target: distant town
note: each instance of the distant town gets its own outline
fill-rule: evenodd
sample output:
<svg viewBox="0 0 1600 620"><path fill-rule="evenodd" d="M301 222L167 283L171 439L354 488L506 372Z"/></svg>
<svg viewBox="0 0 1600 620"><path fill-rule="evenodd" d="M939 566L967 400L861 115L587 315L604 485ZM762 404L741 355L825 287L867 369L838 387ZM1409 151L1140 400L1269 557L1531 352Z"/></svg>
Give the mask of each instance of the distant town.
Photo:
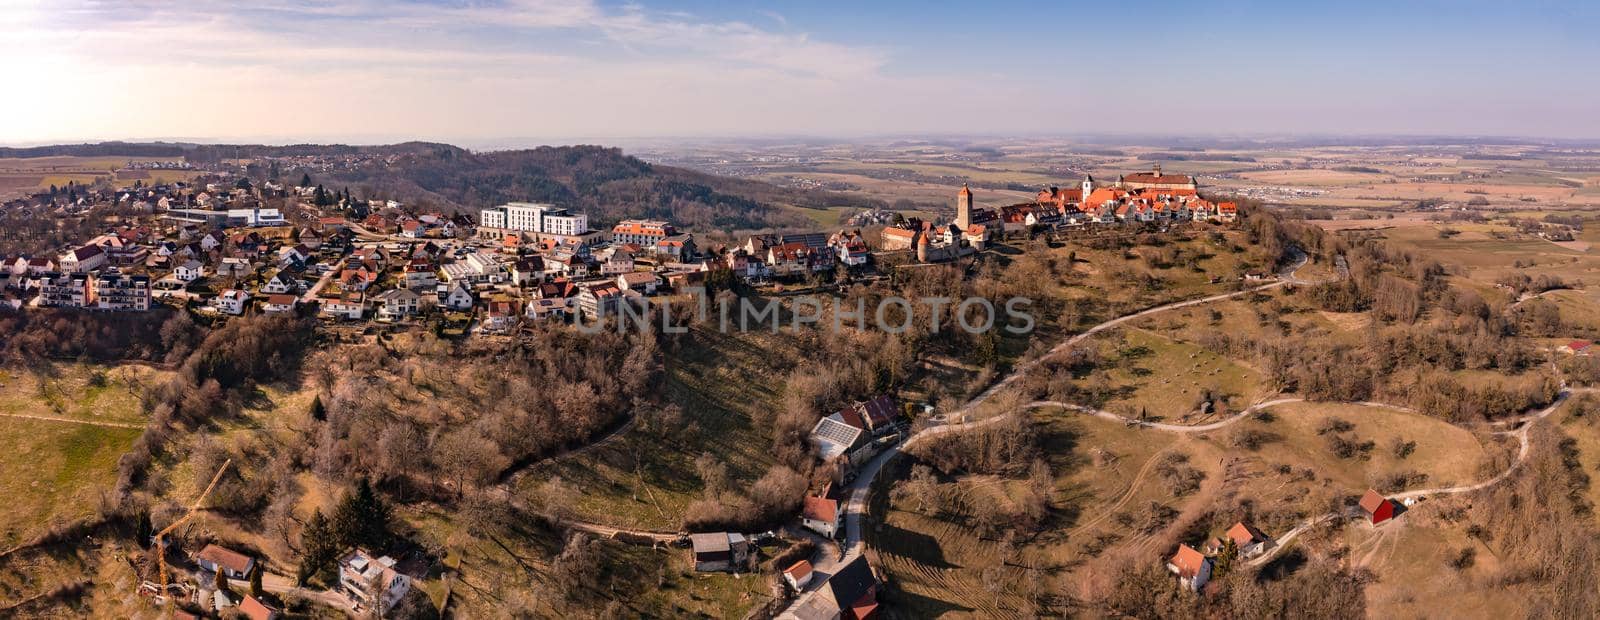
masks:
<svg viewBox="0 0 1600 620"><path fill-rule="evenodd" d="M554 204L513 202L482 209L476 216L419 211L390 198L356 198L309 182L290 184L210 173L191 182L135 184L113 190L58 186L5 204L7 211L71 216L100 206L116 209L124 223L54 252L5 257L4 303L16 309L48 307L140 313L162 303L220 315L309 313L333 321L409 324L437 314L444 333L508 334L524 321L563 320L614 313L630 300L682 291L721 277L747 286L775 288L874 274L880 261L932 263L955 260L980 252L997 240L1044 234L1094 234L1140 227L1159 228L1202 222L1227 223L1238 218L1237 204L1201 198L1193 176L1163 173L1158 166L1103 182L1087 176L1073 186L1041 189L1034 201L989 208L978 206L970 187L956 191L954 219L944 223L887 212L864 212L851 220L877 229L870 234L861 228L749 235L740 244L700 244L693 233L664 220L624 219L605 229L594 229L587 214ZM296 166L337 167L329 162L288 162ZM293 204L292 214L265 204Z"/></svg>

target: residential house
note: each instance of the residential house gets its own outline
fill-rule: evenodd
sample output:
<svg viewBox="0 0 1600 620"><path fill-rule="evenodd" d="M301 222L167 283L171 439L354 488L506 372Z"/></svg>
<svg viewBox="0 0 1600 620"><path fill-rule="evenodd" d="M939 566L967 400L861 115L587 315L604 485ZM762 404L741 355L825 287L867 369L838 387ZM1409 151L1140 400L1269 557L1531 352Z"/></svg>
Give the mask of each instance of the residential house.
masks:
<svg viewBox="0 0 1600 620"><path fill-rule="evenodd" d="M26 273L30 275L39 275L57 272L58 268L55 261L46 257L36 257L28 260L27 264Z"/></svg>
<svg viewBox="0 0 1600 620"><path fill-rule="evenodd" d="M837 261L849 267L854 267L864 265L870 260L870 249L859 231L840 231L829 238L829 246L835 249L837 253Z"/></svg>
<svg viewBox="0 0 1600 620"><path fill-rule="evenodd" d="M1213 559L1205 556L1201 552L1186 544L1182 544L1172 558L1167 563L1168 570L1176 575L1181 585L1189 590L1198 591L1209 581L1213 565Z"/></svg>
<svg viewBox="0 0 1600 620"><path fill-rule="evenodd" d="M470 311L476 303L476 297L471 287L464 281L458 281L447 285L440 284L439 288L440 294L440 301L447 309L455 311Z"/></svg>
<svg viewBox="0 0 1600 620"><path fill-rule="evenodd" d="M384 291L374 297L377 307L378 318L390 320L399 319L416 314L420 309L421 296L414 291L406 288L397 288Z"/></svg>
<svg viewBox="0 0 1600 620"><path fill-rule="evenodd" d="M492 333L505 333L515 327L516 321L520 314L520 310L514 300L497 299L489 301L487 305L487 311L480 327L483 332Z"/></svg>
<svg viewBox="0 0 1600 620"><path fill-rule="evenodd" d="M653 273L645 272L630 272L618 275L616 281L619 288L630 291L636 291L645 295L654 295L660 283L660 278Z"/></svg>
<svg viewBox="0 0 1600 620"><path fill-rule="evenodd" d="M529 256L520 258L513 262L510 273L511 281L518 286L529 286L543 278L544 270L544 262L541 256Z"/></svg>
<svg viewBox="0 0 1600 620"><path fill-rule="evenodd" d="M235 289L227 289L211 301L213 306L223 313L237 316L243 314L248 305L250 296L246 291Z"/></svg>
<svg viewBox="0 0 1600 620"><path fill-rule="evenodd" d="M248 259L232 257L223 258L217 269L217 276L224 278L242 278L254 273L255 269Z"/></svg>
<svg viewBox="0 0 1600 620"><path fill-rule="evenodd" d="M600 263L600 274L605 275L615 275L633 272L636 268L633 254L627 250L618 248L610 252Z"/></svg>
<svg viewBox="0 0 1600 620"><path fill-rule="evenodd" d="M1236 522L1225 534L1226 538L1232 542L1242 558L1249 558L1257 556L1269 549L1275 543L1272 539L1250 524L1242 522Z"/></svg>
<svg viewBox="0 0 1600 620"><path fill-rule="evenodd" d="M695 571L702 572L717 572L721 571L738 572L747 565L749 556L749 542L740 534L724 532L694 534L690 535L693 552L692 564Z"/></svg>
<svg viewBox="0 0 1600 620"><path fill-rule="evenodd" d="M1371 524L1378 525L1391 519L1396 516L1397 508L1396 503L1374 490L1369 489L1359 501L1359 506L1366 514Z"/></svg>
<svg viewBox="0 0 1600 620"><path fill-rule="evenodd" d="M1593 343L1585 340L1574 340L1562 346L1558 349L1563 353L1572 355L1589 356L1592 350Z"/></svg>
<svg viewBox="0 0 1600 620"><path fill-rule="evenodd" d="M300 280L287 270L280 270L267 279L260 289L262 294L282 294L299 292L301 288Z"/></svg>
<svg viewBox="0 0 1600 620"><path fill-rule="evenodd" d="M238 611L250 620L277 620L281 614L277 609L268 605L251 595L246 595L238 607Z"/></svg>
<svg viewBox="0 0 1600 620"><path fill-rule="evenodd" d="M818 495L808 495L804 500L802 514L802 526L828 538L835 538L839 532L840 519L839 500L829 497L831 486Z"/></svg>
<svg viewBox="0 0 1600 620"><path fill-rule="evenodd" d="M200 249L204 252L210 252L222 246L227 239L226 235L220 231L213 231L203 236L199 239L199 243Z"/></svg>
<svg viewBox="0 0 1600 620"><path fill-rule="evenodd" d="M303 244L292 246L285 246L279 249L278 254L278 261L280 266L301 265L305 265L309 263L315 255L314 250Z"/></svg>
<svg viewBox="0 0 1600 620"><path fill-rule="evenodd" d="M847 455L870 442L870 435L860 427L847 424L839 414L835 413L818 421L810 433L810 441L824 462Z"/></svg>
<svg viewBox="0 0 1600 620"><path fill-rule="evenodd" d="M107 262L106 252L99 246L93 245L86 245L62 254L58 260L60 269L65 272L78 273L86 273L98 268Z"/></svg>
<svg viewBox="0 0 1600 620"><path fill-rule="evenodd" d="M411 586L410 577L396 570L397 561L387 556L374 557L371 553L361 549L355 549L339 560L339 579L338 590L359 608L382 611L392 609L408 593Z"/></svg>
<svg viewBox="0 0 1600 620"><path fill-rule="evenodd" d="M205 276L205 267L200 261L191 259L178 266L173 272L173 277L182 282L188 283Z"/></svg>
<svg viewBox="0 0 1600 620"><path fill-rule="evenodd" d="M227 578L240 580L249 579L251 574L256 568L256 563L254 559L246 555L215 544L209 544L193 557L202 570L214 573L220 570Z"/></svg>
<svg viewBox="0 0 1600 620"><path fill-rule="evenodd" d="M838 413L846 423L869 432L875 436L880 436L892 430L899 415L894 398L890 395L885 394L868 401L857 401Z"/></svg>
<svg viewBox="0 0 1600 620"><path fill-rule="evenodd" d="M271 314L284 314L293 312L298 300L298 296L287 294L273 294L268 296L263 307L264 313Z"/></svg>
<svg viewBox="0 0 1600 620"><path fill-rule="evenodd" d="M585 317L614 316L620 312L620 305L622 297L622 290L614 283L608 281L581 287L575 298L575 304L578 309Z"/></svg>
<svg viewBox="0 0 1600 620"><path fill-rule="evenodd" d="M363 294L356 292L349 292L338 298L323 298L319 300L321 305L320 314L326 318L356 320L363 318L365 310L365 304Z"/></svg>
<svg viewBox="0 0 1600 620"><path fill-rule="evenodd" d="M364 266L353 269L345 269L340 273L339 278L341 288L348 291L364 291L377 281L378 274Z"/></svg>
<svg viewBox="0 0 1600 620"><path fill-rule="evenodd" d="M569 315L570 307L566 299L556 298L541 298L528 301L525 305L524 314L525 318L536 320L543 320L549 318L563 319Z"/></svg>
<svg viewBox="0 0 1600 620"><path fill-rule="evenodd" d="M878 581L865 556L858 555L855 559L836 570L815 592L801 599L792 609L780 616L780 620L873 620L879 616L879 604L877 597Z"/></svg>
<svg viewBox="0 0 1600 620"><path fill-rule="evenodd" d="M802 559L783 571L785 581L794 591L799 592L804 591L805 586L809 583L814 573L811 563L807 560Z"/></svg>

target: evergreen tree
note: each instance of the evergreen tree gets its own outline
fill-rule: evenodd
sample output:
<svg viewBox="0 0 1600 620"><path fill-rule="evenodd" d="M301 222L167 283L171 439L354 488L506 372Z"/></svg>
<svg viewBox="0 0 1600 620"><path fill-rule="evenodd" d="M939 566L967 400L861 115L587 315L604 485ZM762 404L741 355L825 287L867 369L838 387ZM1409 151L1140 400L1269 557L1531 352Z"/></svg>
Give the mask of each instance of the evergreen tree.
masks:
<svg viewBox="0 0 1600 620"><path fill-rule="evenodd" d="M391 516L391 509L375 492L367 479L363 478L354 491L346 494L334 513L333 526L340 546L355 546L370 549L382 549L388 541L388 528Z"/></svg>
<svg viewBox="0 0 1600 620"><path fill-rule="evenodd" d="M299 186L303 187L307 187L311 186L311 179L308 173L303 173L303 175Z"/></svg>
<svg viewBox="0 0 1600 620"><path fill-rule="evenodd" d="M297 582L302 586L312 577L326 569L336 558L338 547L330 523L320 510L316 510L301 533L301 560L297 573Z"/></svg>
<svg viewBox="0 0 1600 620"><path fill-rule="evenodd" d="M228 582L223 569L219 566L214 573L214 590L221 592L229 592Z"/></svg>
<svg viewBox="0 0 1600 620"><path fill-rule="evenodd" d="M1216 557L1212 577L1214 579L1219 579L1225 576L1231 572L1239 552L1238 546L1231 537L1224 536L1223 544Z"/></svg>
<svg viewBox="0 0 1600 620"><path fill-rule="evenodd" d="M262 582L264 569L258 568L251 573L249 585L250 585L250 595L259 599L263 596L264 590Z"/></svg>
<svg viewBox="0 0 1600 620"><path fill-rule="evenodd" d="M326 409L320 397L320 394L316 394L310 408L310 413L314 420L319 421L325 421L327 417L326 414Z"/></svg>

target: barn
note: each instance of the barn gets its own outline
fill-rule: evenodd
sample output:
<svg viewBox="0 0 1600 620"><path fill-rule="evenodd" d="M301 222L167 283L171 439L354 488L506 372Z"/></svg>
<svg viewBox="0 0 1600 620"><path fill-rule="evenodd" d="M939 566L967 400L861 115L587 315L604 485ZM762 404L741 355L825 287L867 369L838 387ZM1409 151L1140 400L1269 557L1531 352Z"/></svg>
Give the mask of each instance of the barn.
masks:
<svg viewBox="0 0 1600 620"><path fill-rule="evenodd" d="M1369 489L1360 500L1360 507L1365 511L1373 525L1377 525L1393 518L1396 510L1394 502L1381 495L1375 490Z"/></svg>

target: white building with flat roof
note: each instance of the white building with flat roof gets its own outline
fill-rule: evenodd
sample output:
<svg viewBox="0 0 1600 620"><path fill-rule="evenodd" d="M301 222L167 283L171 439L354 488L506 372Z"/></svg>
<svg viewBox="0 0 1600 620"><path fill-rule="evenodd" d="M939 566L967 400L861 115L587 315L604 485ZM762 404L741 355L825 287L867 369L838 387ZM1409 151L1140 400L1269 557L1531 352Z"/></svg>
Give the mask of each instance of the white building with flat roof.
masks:
<svg viewBox="0 0 1600 620"><path fill-rule="evenodd" d="M572 213L567 209L544 203L513 202L500 206L483 209L480 218L480 225L487 228L495 228L523 232L557 235L578 236L589 231L587 216L581 213Z"/></svg>

